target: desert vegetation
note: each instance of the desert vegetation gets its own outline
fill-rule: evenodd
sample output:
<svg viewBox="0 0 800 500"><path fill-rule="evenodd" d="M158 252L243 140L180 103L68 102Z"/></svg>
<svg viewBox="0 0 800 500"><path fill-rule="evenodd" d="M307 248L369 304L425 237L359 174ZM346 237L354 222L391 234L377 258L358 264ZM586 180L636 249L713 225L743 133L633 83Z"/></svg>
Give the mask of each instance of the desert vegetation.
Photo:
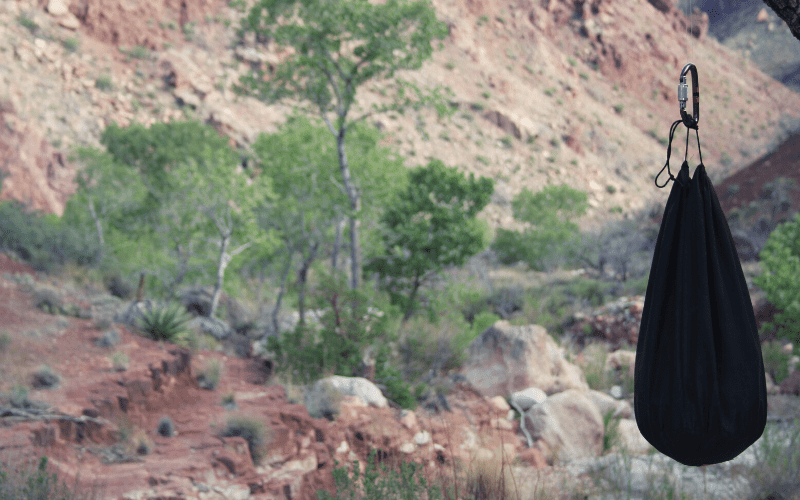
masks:
<svg viewBox="0 0 800 500"><path fill-rule="evenodd" d="M77 189L62 217L37 213L16 202L0 202L0 249L40 271L86 276L128 301L142 278L142 295L155 304L138 319L142 335L197 350L217 347L210 337L188 330L189 317L178 299L182 288L205 285L213 289L209 318L228 320L219 300L223 291L258 312L250 329L263 338L291 401L301 402L300 389L327 375L360 376L367 355L374 361L374 379L389 401L409 410L442 389L433 380L463 365L468 344L498 319L544 326L559 344L570 346L563 333L574 315L620 296L644 294L657 228L650 222L659 206L611 220L596 232L582 233L575 222L587 209L587 194L566 185L548 185L535 193L525 189L511 201L514 217L525 229L492 231L479 215L494 194L494 180L466 174L436 158L410 170L377 130L350 113L358 87L379 78L389 78L394 102L374 113L403 112L431 105L441 118L453 113L444 89L424 89L395 77L395 71L419 68L448 30L425 5L330 2L318 10L303 6L296 14L309 22L294 27L279 23L280 12L253 11L240 28L255 35L256 44L271 43L293 48L297 56L274 68L272 79L256 68L234 90L270 103L294 98L306 105L273 134L262 133L249 150L236 150L211 127L198 121L107 127L100 138L101 148L78 147L71 158L81 165ZM513 464L499 452L493 460L482 459L433 483L424 481L412 464L379 468L373 454L362 477L356 463L335 469L336 496L320 492L320 499L464 498L485 499L548 498L515 475ZM758 244L764 273L755 281L784 312L764 328L800 345L798 218L780 223L774 216L763 225L771 235ZM753 500L797 490L800 463L791 447L767 443L755 468L746 472L759 489ZM52 492L44 458L29 476L12 475L8 464L0 468L0 498L73 498ZM632 393L632 378L604 371L606 349L591 343L584 351L583 369L591 389L607 390L615 384ZM244 437L256 464L264 456L271 438L261 422L239 414L228 421L219 435ZM52 315L80 316L84 313L50 289L34 293L35 306ZM786 377L788 355L777 342L763 346L765 367L777 384ZM623 449L615 484L599 481L593 486L624 498L632 461ZM135 454L146 455L153 449L145 430L122 427L123 439ZM216 391L223 366L211 360L198 371L200 387ZM99 345L110 348L120 341L109 320L98 320ZM279 332L281 308L299 311L299 323L291 331ZM43 366L34 376L33 387L52 387L59 377ZM604 452L617 451L614 419L607 413ZM730 219L750 223L764 207L755 204ZM18 386L8 399L12 406L26 405L28 388ZM365 42L350 50L327 50L352 35ZM674 499L673 485L653 486L653 498ZM335 401L309 410L316 416L332 418ZM174 436L174 424L165 416L156 429L161 436ZM109 354L115 370L124 370L129 360L120 352ZM115 88L110 75L100 75L94 85L105 92ZM550 498L583 498L590 493L562 489ZM787 199L778 183L770 202L783 208ZM137 46L127 52L135 60L151 57L146 48ZM40 28L22 15L16 21L33 33ZM350 26L318 21L317 16L347 20ZM419 26L413 37L399 30L408 23ZM317 322L306 316L309 309L325 311ZM223 405L235 407L233 394L220 398ZM579 269L582 276L565 277L564 271ZM70 38L63 47L74 51L78 44ZM489 277L489 271L503 271L505 278ZM558 149L562 142L553 136L549 145ZM500 143L509 148L513 138L505 136ZM474 103L471 110L482 111L485 104ZM0 351L10 342L0 335Z"/></svg>

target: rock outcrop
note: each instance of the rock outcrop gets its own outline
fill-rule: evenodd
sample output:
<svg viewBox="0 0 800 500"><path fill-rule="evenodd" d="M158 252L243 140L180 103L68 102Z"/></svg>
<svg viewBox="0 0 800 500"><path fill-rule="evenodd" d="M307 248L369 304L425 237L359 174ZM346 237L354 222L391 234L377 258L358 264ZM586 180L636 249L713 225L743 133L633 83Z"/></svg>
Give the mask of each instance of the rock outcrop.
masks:
<svg viewBox="0 0 800 500"><path fill-rule="evenodd" d="M468 381L484 396L506 395L532 387L536 387L549 395L571 389L575 389L584 392L589 389L581 369L566 360L565 353L547 333L543 327L537 325L513 326L506 321L498 321L481 334L470 344L468 357L463 372Z"/></svg>

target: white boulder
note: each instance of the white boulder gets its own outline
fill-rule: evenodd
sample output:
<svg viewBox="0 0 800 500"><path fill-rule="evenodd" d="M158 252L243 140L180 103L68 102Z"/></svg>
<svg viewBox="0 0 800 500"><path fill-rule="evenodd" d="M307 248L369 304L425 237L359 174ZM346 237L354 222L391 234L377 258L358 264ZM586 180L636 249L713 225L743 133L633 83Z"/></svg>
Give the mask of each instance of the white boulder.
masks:
<svg viewBox="0 0 800 500"><path fill-rule="evenodd" d="M564 349L558 346L543 327L537 325L513 326L507 321L498 321L471 342L467 361L464 366L464 374L468 381L483 395L489 397L507 394L533 387L539 388L547 394L552 394L571 389L575 389L584 392L589 390L585 377L579 367L566 360Z"/></svg>
<svg viewBox="0 0 800 500"><path fill-rule="evenodd" d="M533 407L529 413L533 426L533 438L544 441L551 453L553 463L565 463L582 458L599 456L603 449L604 426L602 416L596 406L584 391L572 389L550 396L543 402Z"/></svg>

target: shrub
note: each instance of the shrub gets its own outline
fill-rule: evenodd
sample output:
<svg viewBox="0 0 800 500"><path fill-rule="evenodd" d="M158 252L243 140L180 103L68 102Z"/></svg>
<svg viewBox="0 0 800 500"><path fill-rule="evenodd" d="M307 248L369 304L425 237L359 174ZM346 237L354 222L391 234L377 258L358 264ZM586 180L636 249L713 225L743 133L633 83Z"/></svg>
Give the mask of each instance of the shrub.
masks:
<svg viewBox="0 0 800 500"><path fill-rule="evenodd" d="M63 304L60 298L56 292L50 289L39 289L34 294L34 298L35 306L39 309L50 314L58 314L64 312Z"/></svg>
<svg viewBox="0 0 800 500"><path fill-rule="evenodd" d="M383 463L380 473L375 459L377 454L376 450L370 450L369 459L362 479L358 459L352 462L352 479L346 467L337 467L333 472L336 489L336 496L331 496L329 492L322 490L317 491L317 500L353 500L357 499L372 500L387 500L391 499L416 500L426 495L428 500L441 500L442 496L438 487L429 486L422 473L418 473L420 466L414 463L401 463L399 470L389 471L387 466ZM337 459L335 466L340 465Z"/></svg>
<svg viewBox="0 0 800 500"><path fill-rule="evenodd" d="M7 500L37 500L41 499L58 500L70 500L78 498L97 498L96 490L92 495L77 495L77 481L71 492L65 482L59 482L56 473L47 473L48 456L43 456L38 459L38 466L31 460L27 460L27 464L11 461L4 463L0 463L0 499Z"/></svg>
<svg viewBox="0 0 800 500"><path fill-rule="evenodd" d="M30 210L24 205L15 201L5 201L0 203L0 248L12 251L36 270L49 272L55 267L71 262L81 265L90 265L95 262L96 246L89 237L62 223L56 215L44 215Z"/></svg>
<svg viewBox="0 0 800 500"><path fill-rule="evenodd" d="M104 75L97 76L95 83L95 87L102 91L112 90L113 86L112 80L110 75Z"/></svg>
<svg viewBox="0 0 800 500"><path fill-rule="evenodd" d="M785 338L791 341L796 345L800 344L800 282L796 279L800 274L800 212L792 220L781 224L772 232L760 254L761 264L763 273L753 279L753 283L764 290L768 301L774 305L781 312L775 315L774 323L777 328L777 334L779 338Z"/></svg>
<svg viewBox="0 0 800 500"><path fill-rule="evenodd" d="M263 423L257 419L240 416L233 416L228 419L226 428L220 433L221 437L243 437L247 443L252 460L255 465L259 465L266 452L268 444L269 437Z"/></svg>
<svg viewBox="0 0 800 500"><path fill-rule="evenodd" d="M57 385L60 381L60 377L51 371L53 370L43 364L32 376L32 386L35 388L51 388Z"/></svg>
<svg viewBox="0 0 800 500"><path fill-rule="evenodd" d="M312 296L314 309L328 309L320 320L320 330L299 324L293 331L267 338L267 350L275 354L276 368L288 374L291 381L307 384L316 380L324 374L333 374L352 377L360 372L363 351L369 346L378 347L383 343L392 342L396 338L395 330L399 315L398 308L390 304L385 294L376 294L370 284L364 284L359 290L350 290L343 278L321 275L319 284Z"/></svg>
<svg viewBox="0 0 800 500"><path fill-rule="evenodd" d="M327 381L319 381L313 385L311 389L307 390L303 396L303 402L312 418L324 418L328 420L333 421L340 411L340 406L343 399L342 394L335 390L333 386Z"/></svg>
<svg viewBox="0 0 800 500"><path fill-rule="evenodd" d="M99 347L112 347L116 345L120 342L120 334L118 330L114 329L111 329L104 332L103 335L96 340L96 345Z"/></svg>
<svg viewBox="0 0 800 500"><path fill-rule="evenodd" d="M111 357L112 364L115 371L126 371L129 361L128 357L125 353L121 352L115 352Z"/></svg>
<svg viewBox="0 0 800 500"><path fill-rule="evenodd" d="M204 368L197 378L200 387L207 390L215 390L218 384L222 366L221 362L216 359L209 359L205 364Z"/></svg>
<svg viewBox="0 0 800 500"><path fill-rule="evenodd" d="M231 392L229 393L228 393L222 397L222 405L228 407L234 407L234 409L236 405L235 398L235 393Z"/></svg>
<svg viewBox="0 0 800 500"><path fill-rule="evenodd" d="M157 432L160 435L164 437L173 437L175 433L174 423L170 417L162 417L158 423Z"/></svg>
<svg viewBox="0 0 800 500"><path fill-rule="evenodd" d="M72 53L76 52L79 46L79 39L72 37L62 40L62 45L68 52Z"/></svg>
<svg viewBox="0 0 800 500"><path fill-rule="evenodd" d="M39 25L29 17L24 14L22 14L17 17L17 22L22 26L27 29L32 34L36 34L39 29Z"/></svg>
<svg viewBox="0 0 800 500"><path fill-rule="evenodd" d="M28 389L21 385L15 384L9 397L9 402L12 407L19 408L27 408L32 404L28 398Z"/></svg>
<svg viewBox="0 0 800 500"><path fill-rule="evenodd" d="M778 385L789 376L789 361L792 355L783 350L783 343L779 341L764 342L761 346L762 355L765 371L770 374L775 384Z"/></svg>
<svg viewBox="0 0 800 500"><path fill-rule="evenodd" d="M614 410L608 410L603 416L604 429L603 446L603 452L610 450L618 441L619 418L613 418Z"/></svg>
<svg viewBox="0 0 800 500"><path fill-rule="evenodd" d="M153 443L144 430L138 429L134 434L131 439L131 444L134 451L139 455L145 455L149 454L153 447Z"/></svg>
<svg viewBox="0 0 800 500"><path fill-rule="evenodd" d="M174 302L169 304L153 308L142 316L141 321L141 329L146 333L154 340L162 340L173 342L186 335L189 318L182 305Z"/></svg>
<svg viewBox="0 0 800 500"><path fill-rule="evenodd" d="M129 50L127 54L130 57L138 59L145 59L149 58L150 53L147 47L141 45L137 45Z"/></svg>

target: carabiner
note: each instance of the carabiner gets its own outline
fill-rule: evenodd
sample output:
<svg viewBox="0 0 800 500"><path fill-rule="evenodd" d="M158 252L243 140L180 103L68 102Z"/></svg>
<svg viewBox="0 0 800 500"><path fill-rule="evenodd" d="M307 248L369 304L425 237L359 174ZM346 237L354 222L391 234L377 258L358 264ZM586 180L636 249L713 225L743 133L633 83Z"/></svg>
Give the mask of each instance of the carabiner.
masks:
<svg viewBox="0 0 800 500"><path fill-rule="evenodd" d="M696 66L692 63L687 63L683 68L680 75L678 90L678 97L680 105L680 111L683 123L687 128L697 130L699 119L699 96L698 75ZM688 98L688 86L686 82L686 72L691 71L692 84L693 90L693 116L689 116L685 111Z"/></svg>

